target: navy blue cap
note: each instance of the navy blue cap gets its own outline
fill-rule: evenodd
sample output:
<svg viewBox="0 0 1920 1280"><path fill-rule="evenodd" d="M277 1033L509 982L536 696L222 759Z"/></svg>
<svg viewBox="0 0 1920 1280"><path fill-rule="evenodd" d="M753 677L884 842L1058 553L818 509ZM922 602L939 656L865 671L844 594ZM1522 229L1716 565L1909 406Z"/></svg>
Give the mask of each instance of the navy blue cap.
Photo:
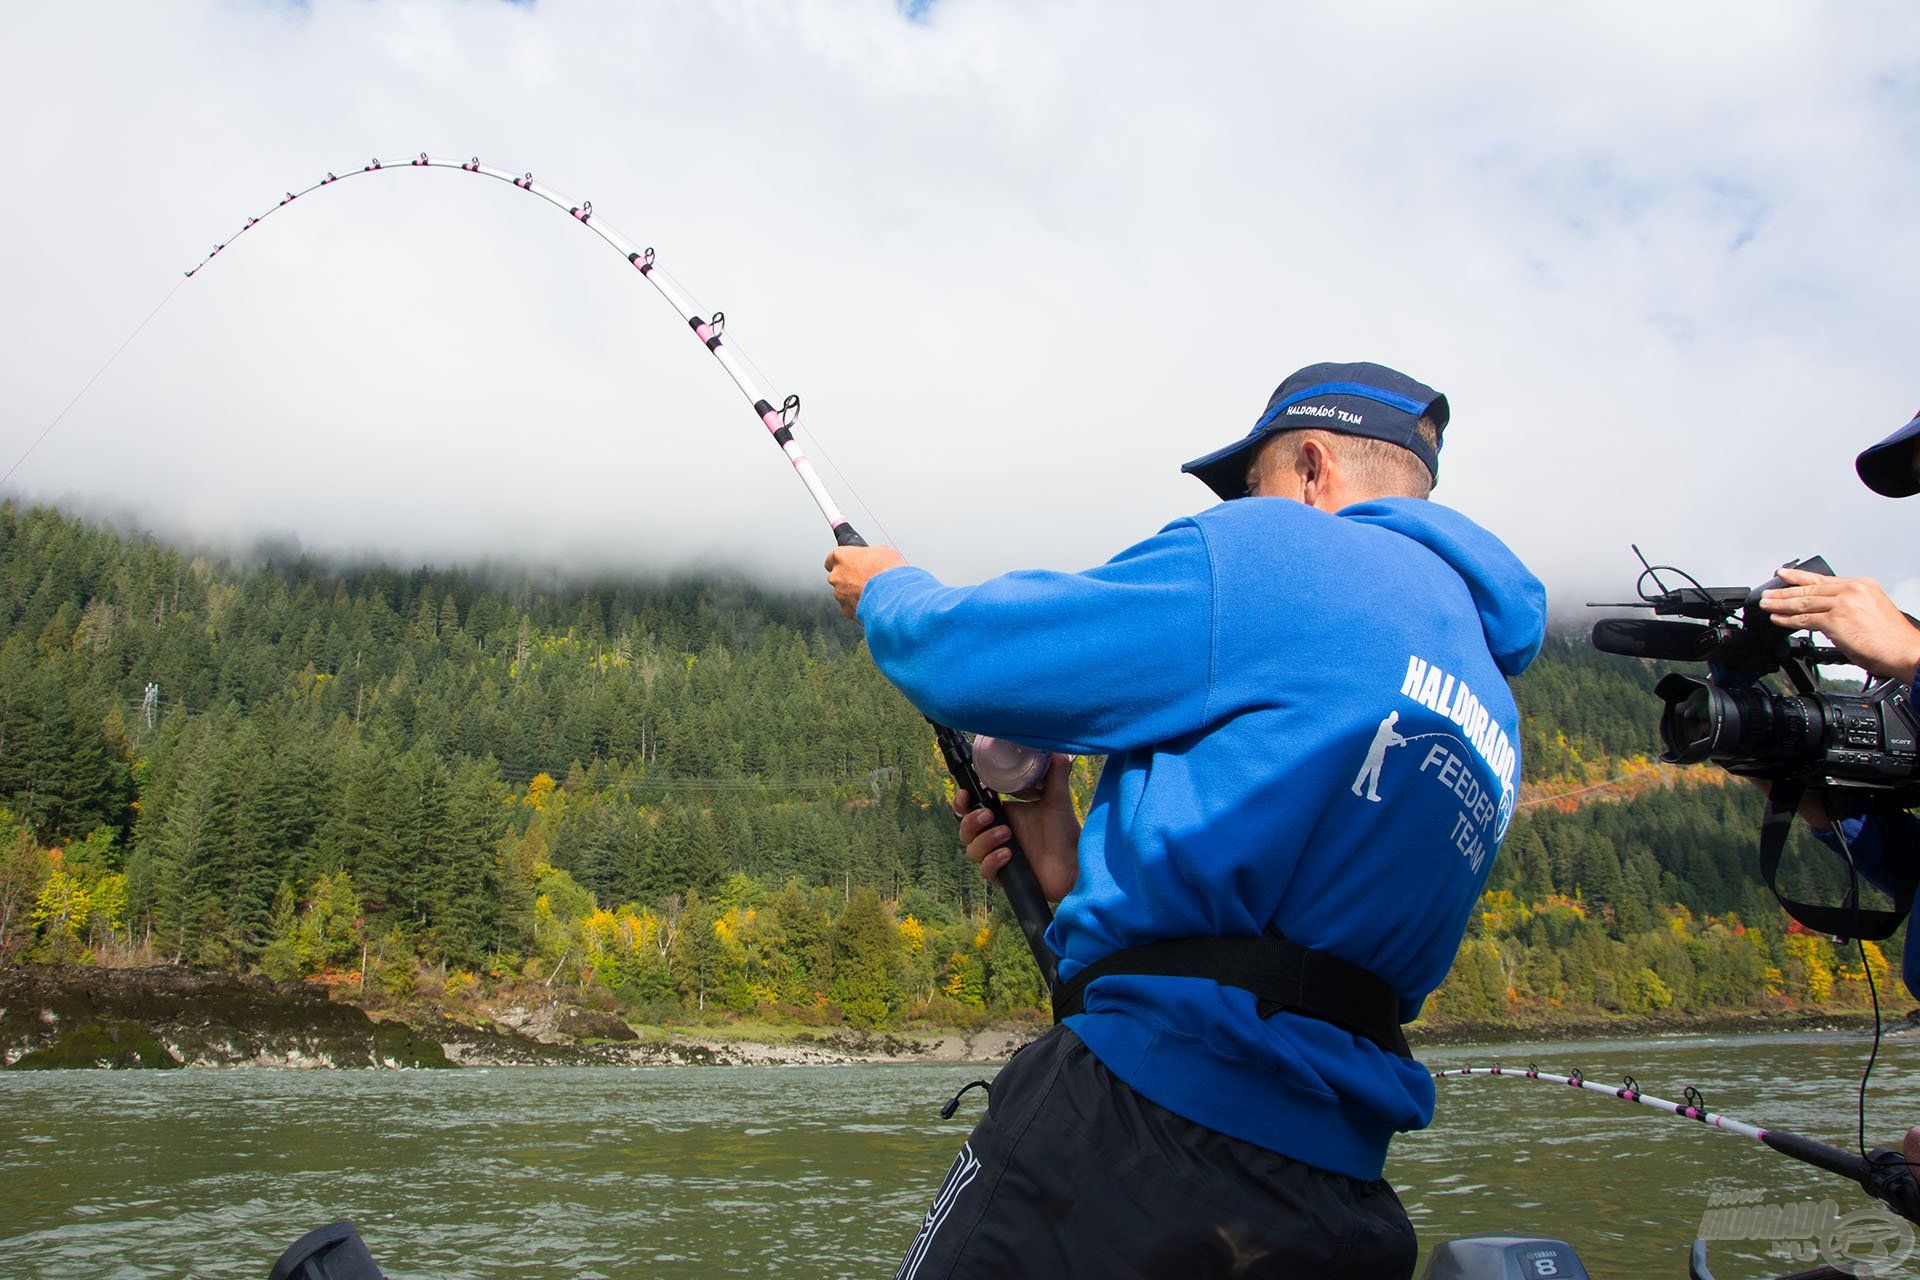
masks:
<svg viewBox="0 0 1920 1280"><path fill-rule="evenodd" d="M1890 497L1906 497L1920 492L1920 414L1886 439L1862 452L1856 460L1856 471L1863 482L1874 491Z"/></svg>
<svg viewBox="0 0 1920 1280"><path fill-rule="evenodd" d="M1185 464L1181 471L1196 475L1224 500L1244 496L1251 451L1263 440L1280 431L1310 428L1382 440L1404 447L1416 455L1437 482L1438 451L1421 440L1416 427L1423 416L1431 419L1443 434L1450 414L1445 396L1403 374L1380 365L1362 362L1313 364L1293 373L1276 389L1251 432L1241 440Z"/></svg>

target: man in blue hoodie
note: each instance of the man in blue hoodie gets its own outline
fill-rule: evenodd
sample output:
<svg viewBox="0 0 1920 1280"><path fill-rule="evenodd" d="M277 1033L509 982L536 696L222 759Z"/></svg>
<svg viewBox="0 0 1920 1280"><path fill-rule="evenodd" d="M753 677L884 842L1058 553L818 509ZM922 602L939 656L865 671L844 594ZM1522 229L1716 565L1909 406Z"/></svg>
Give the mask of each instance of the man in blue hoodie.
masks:
<svg viewBox="0 0 1920 1280"><path fill-rule="evenodd" d="M1449 412L1443 395L1378 364L1311 365L1283 382L1246 438L1186 465L1224 500L1083 573L1015 572L969 588L947 587L888 548L836 550L827 567L841 607L862 622L875 662L917 707L939 721L1059 752L1041 801L1008 814L1058 914L1047 939L1060 958L1059 1027L1017 1055L992 1084L989 1108L948 1174L899 1273L904 1280L965 1276L1410 1276L1415 1254L1412 1228L1381 1171L1390 1136L1431 1121L1434 1085L1399 1033L1447 972L1518 798L1518 718L1507 684L1537 653L1544 632L1544 589L1502 543L1458 513L1427 501ZM1064 752L1108 757L1082 830L1066 797ZM1007 833L970 814L962 824L970 855L990 877L1004 862Z"/></svg>

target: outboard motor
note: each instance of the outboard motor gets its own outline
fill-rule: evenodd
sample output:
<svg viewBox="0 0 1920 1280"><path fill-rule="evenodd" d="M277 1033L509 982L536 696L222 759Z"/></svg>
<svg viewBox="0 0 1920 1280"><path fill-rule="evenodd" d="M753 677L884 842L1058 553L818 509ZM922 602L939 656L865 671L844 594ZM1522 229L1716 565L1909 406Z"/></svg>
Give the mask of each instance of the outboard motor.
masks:
<svg viewBox="0 0 1920 1280"><path fill-rule="evenodd" d="M1570 1245L1557 1239L1503 1235L1481 1235L1448 1241L1438 1246L1430 1255L1421 1280L1590 1280L1589 1274Z"/></svg>
<svg viewBox="0 0 1920 1280"><path fill-rule="evenodd" d="M386 1280L352 1222L341 1221L324 1226L304 1235L286 1250L271 1270L269 1280Z"/></svg>

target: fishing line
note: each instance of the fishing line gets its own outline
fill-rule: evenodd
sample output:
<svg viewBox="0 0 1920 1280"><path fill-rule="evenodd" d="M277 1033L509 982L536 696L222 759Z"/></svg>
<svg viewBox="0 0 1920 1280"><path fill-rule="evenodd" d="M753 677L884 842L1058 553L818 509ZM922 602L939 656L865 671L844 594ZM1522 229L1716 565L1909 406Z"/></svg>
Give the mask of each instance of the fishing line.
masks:
<svg viewBox="0 0 1920 1280"><path fill-rule="evenodd" d="M822 438L807 424L796 424L796 430L804 436L852 497L870 523L879 530L885 543L905 553L905 549L865 500L859 490L838 465ZM751 357L742 349L735 347L734 351L764 383L771 385L772 381Z"/></svg>
<svg viewBox="0 0 1920 1280"><path fill-rule="evenodd" d="M880 532L886 545L890 545L905 554L905 548L894 536L880 518L866 502L855 484L845 475L820 437L810 426L802 424L798 428L816 450L845 489L851 494L863 513Z"/></svg>
<svg viewBox="0 0 1920 1280"><path fill-rule="evenodd" d="M0 487L3 487L99 379L169 302L185 283L185 277L175 283L147 315L128 335L22 453L0 478Z"/></svg>

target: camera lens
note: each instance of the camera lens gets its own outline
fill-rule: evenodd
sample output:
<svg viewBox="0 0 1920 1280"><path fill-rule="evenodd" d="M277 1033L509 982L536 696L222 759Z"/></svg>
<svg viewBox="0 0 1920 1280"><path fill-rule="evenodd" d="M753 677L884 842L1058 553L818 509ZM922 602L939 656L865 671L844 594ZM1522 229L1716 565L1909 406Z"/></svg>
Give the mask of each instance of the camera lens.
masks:
<svg viewBox="0 0 1920 1280"><path fill-rule="evenodd" d="M1692 764L1710 759L1734 767L1803 758L1819 752L1825 721L1819 696L1773 694L1763 688L1726 689L1708 682L1674 674L1661 679L1654 692L1667 704L1660 722L1665 761Z"/></svg>
<svg viewBox="0 0 1920 1280"><path fill-rule="evenodd" d="M1714 721L1712 709L1714 691L1703 684L1694 690L1680 703L1674 707L1674 722L1676 734L1680 740L1690 744L1711 745Z"/></svg>
<svg viewBox="0 0 1920 1280"><path fill-rule="evenodd" d="M1656 694L1667 704L1661 716L1660 731L1664 748L1663 759L1675 763L1694 763L1703 761L1715 754L1721 737L1720 722L1726 707L1726 692L1702 681L1674 673L1662 679L1656 687Z"/></svg>

